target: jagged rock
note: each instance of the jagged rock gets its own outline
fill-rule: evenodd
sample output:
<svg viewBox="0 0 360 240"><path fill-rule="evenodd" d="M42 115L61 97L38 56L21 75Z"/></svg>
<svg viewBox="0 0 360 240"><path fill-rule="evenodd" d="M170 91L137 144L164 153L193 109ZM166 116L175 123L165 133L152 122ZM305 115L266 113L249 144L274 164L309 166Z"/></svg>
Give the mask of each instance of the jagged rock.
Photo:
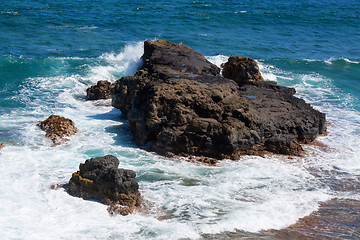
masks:
<svg viewBox="0 0 360 240"><path fill-rule="evenodd" d="M5 146L4 142L3 144L2 142L0 145L0 150L4 148Z"/></svg>
<svg viewBox="0 0 360 240"><path fill-rule="evenodd" d="M146 41L144 47L145 51L142 57L144 65L133 77L123 77L115 83L113 99L113 106L120 109L134 131L135 140L138 145L143 145L149 142L153 142L153 148L160 153L172 152L178 154L189 154L220 158L229 157L233 158L242 154L259 154L265 151L297 155L301 150L299 143L306 143L314 140L317 135L325 131L325 115L315 110L308 104L304 100L294 97L295 89L280 86L273 82L263 81L253 72L244 75L250 76L245 84L219 76L219 68L207 61L202 55L187 47L166 41L160 40L156 42ZM247 62L246 66L251 65L251 69L259 69L251 63Z"/></svg>
<svg viewBox="0 0 360 240"><path fill-rule="evenodd" d="M105 155L107 156L88 159L84 164L79 164L79 171L73 173L71 179L69 180L69 184L65 185L66 191L71 195L85 199L95 199L107 205L109 205L108 210L111 214L119 214L126 215L131 213L134 211L135 207L139 205L141 196L138 190L138 184L135 180L136 173L132 170L118 169L119 161L115 156L109 155Z"/></svg>
<svg viewBox="0 0 360 240"><path fill-rule="evenodd" d="M256 81L264 81L264 80L259 70L259 68L255 60L251 58L238 56L234 55L231 55L226 63L222 64L222 69L223 67L222 73L225 78L228 78L233 80L239 84L241 86L247 83L253 82Z"/></svg>
<svg viewBox="0 0 360 240"><path fill-rule="evenodd" d="M113 98L112 97L112 90L114 86L114 84L113 84L108 81L99 81L98 80L97 85L92 86L87 89L87 99L90 100L109 99Z"/></svg>
<svg viewBox="0 0 360 240"><path fill-rule="evenodd" d="M137 76L133 77L129 76L125 76L127 77L122 77L120 81L116 81L115 84L113 91L112 104L112 106L121 110L123 118L127 118L127 115L131 108L133 99L135 93L139 88L145 84L146 80L146 79Z"/></svg>
<svg viewBox="0 0 360 240"><path fill-rule="evenodd" d="M156 78L165 79L173 77L176 78L182 77L191 78L201 75L207 75L218 76L220 72L219 68L205 59L203 55L184 45L174 43L169 41L159 40L155 42L148 40L144 42L144 53L142 57L143 63L142 69L136 74Z"/></svg>
<svg viewBox="0 0 360 240"><path fill-rule="evenodd" d="M73 121L67 118L61 117L57 115L50 115L49 118L43 121L38 122L37 126L38 126L47 133L46 134L45 136L51 140L55 146L66 142L70 140L66 137L68 137L74 134L78 131Z"/></svg>

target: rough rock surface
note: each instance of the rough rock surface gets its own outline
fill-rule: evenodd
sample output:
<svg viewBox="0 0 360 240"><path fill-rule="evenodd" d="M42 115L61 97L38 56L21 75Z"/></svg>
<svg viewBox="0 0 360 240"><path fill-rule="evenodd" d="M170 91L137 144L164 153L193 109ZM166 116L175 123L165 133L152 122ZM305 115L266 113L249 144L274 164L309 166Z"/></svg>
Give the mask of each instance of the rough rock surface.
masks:
<svg viewBox="0 0 360 240"><path fill-rule="evenodd" d="M302 149L299 143L306 143L314 140L317 135L325 131L325 115L315 110L308 104L304 100L294 97L295 89L280 86L273 82L263 81L260 72L254 73L252 69L259 69L254 66L250 68L252 72L241 76L241 83L236 81L220 76L220 69L206 60L201 54L183 45L179 45L168 41L159 40L155 42L146 41L144 45L143 66L133 77L129 76L122 78L115 83L113 99L113 106L120 109L123 117L127 119L134 130L135 140L138 145L143 145L149 142L154 142L153 148L160 153L172 152L178 154L186 154L201 155L218 158L238 157L243 154L260 154L265 150L277 153L292 154L298 155ZM238 60L229 62L224 64L228 68L232 65L238 66ZM234 67L234 80L238 79L235 73L244 71ZM249 66L257 62L250 63L247 59L245 66Z"/></svg>
<svg viewBox="0 0 360 240"><path fill-rule="evenodd" d="M4 148L5 146L4 142L3 144L2 142L0 145L0 150Z"/></svg>
<svg viewBox="0 0 360 240"><path fill-rule="evenodd" d="M51 115L46 120L42 121L41 121L36 125L46 132L45 136L51 140L55 146L66 142L70 140L66 137L68 137L74 134L78 131L73 121L67 118L61 117L57 115Z"/></svg>
<svg viewBox="0 0 360 240"><path fill-rule="evenodd" d="M88 159L84 164L79 164L79 171L73 173L68 185L64 187L70 195L87 199L95 199L109 206L108 211L112 214L119 214L126 215L132 213L136 206L138 206L140 202L140 194L138 190L138 184L135 180L136 173L132 170L118 169L119 161L115 156L109 155L105 155L107 156Z"/></svg>
<svg viewBox="0 0 360 240"><path fill-rule="evenodd" d="M87 99L90 100L109 99L113 98L112 97L112 89L114 86L114 84L113 84L108 81L98 81L96 85L92 86L87 89Z"/></svg>
<svg viewBox="0 0 360 240"><path fill-rule="evenodd" d="M223 71L222 72L223 76L230 79L234 80L239 86L243 85L247 83L258 81L264 81L264 80L259 70L259 68L255 60L251 58L244 57L233 55L231 55L226 63L222 64Z"/></svg>

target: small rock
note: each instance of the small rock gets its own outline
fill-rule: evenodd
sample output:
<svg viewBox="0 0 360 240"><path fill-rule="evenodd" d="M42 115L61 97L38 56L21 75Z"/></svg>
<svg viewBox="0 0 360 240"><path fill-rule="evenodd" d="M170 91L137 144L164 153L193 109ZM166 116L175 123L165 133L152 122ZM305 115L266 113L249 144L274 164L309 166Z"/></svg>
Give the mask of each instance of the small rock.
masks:
<svg viewBox="0 0 360 240"><path fill-rule="evenodd" d="M87 99L90 100L109 99L113 98L112 97L112 90L114 86L114 84L112 84L108 81L99 81L98 80L97 85L92 86L87 89Z"/></svg>
<svg viewBox="0 0 360 240"><path fill-rule="evenodd" d="M255 60L251 58L238 56L234 55L231 55L226 63L222 64L223 70L222 74L226 78L231 79L237 82L239 86L256 81L264 81L264 80L259 70L259 68Z"/></svg>
<svg viewBox="0 0 360 240"><path fill-rule="evenodd" d="M2 142L0 145L0 150L4 148L5 146L4 142L3 144Z"/></svg>
<svg viewBox="0 0 360 240"><path fill-rule="evenodd" d="M196 160L201 163L212 166L215 166L219 161L217 159L205 157L203 156L200 157L196 159Z"/></svg>
<svg viewBox="0 0 360 240"><path fill-rule="evenodd" d="M41 121L36 125L46 132L45 136L51 140L55 146L63 143L69 141L68 137L74 134L78 131L73 121L67 118L61 117L57 115L51 115L47 120Z"/></svg>
<svg viewBox="0 0 360 240"><path fill-rule="evenodd" d="M140 203L141 196L138 190L138 184L135 180L136 173L132 170L118 169L119 161L115 156L109 155L105 155L107 156L88 159L84 164L79 164L79 171L73 173L69 183L64 187L69 194L73 196L80 197L84 199L95 199L104 204L109 205L108 210L110 214L117 214L126 215L132 213L134 210Z"/></svg>

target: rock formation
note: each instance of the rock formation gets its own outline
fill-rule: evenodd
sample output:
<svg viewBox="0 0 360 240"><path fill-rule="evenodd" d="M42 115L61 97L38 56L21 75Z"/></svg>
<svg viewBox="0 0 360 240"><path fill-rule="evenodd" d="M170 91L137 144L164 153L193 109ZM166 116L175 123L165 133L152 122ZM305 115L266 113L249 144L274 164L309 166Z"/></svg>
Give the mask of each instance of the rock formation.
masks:
<svg viewBox="0 0 360 240"><path fill-rule="evenodd" d="M230 79L234 80L237 84L241 86L245 84L257 81L264 81L264 80L259 70L259 68L257 64L254 59L245 57L231 55L226 63L222 64L223 71L222 72L223 76Z"/></svg>
<svg viewBox="0 0 360 240"><path fill-rule="evenodd" d="M73 173L68 185L64 186L67 192L71 195L85 199L94 199L109 206L108 211L112 214L119 214L126 215L131 213L134 211L135 207L139 205L141 196L138 190L138 184L135 180L136 173L132 170L118 169L119 161L115 156L107 155L107 156L88 159L85 163L79 165L79 171Z"/></svg>
<svg viewBox="0 0 360 240"><path fill-rule="evenodd" d="M315 110L308 104L304 100L294 97L295 89L279 86L275 82L263 81L256 62L251 59L231 56L228 62L223 65L225 77L220 75L220 69L205 59L201 54L186 46L162 40L155 41L146 41L144 45L143 66L134 76L123 77L115 83L112 105L122 111L122 116L128 120L134 132L134 139L138 145L143 145L149 142L153 142L153 148L160 153L172 152L178 154L184 154L201 155L218 158L235 158L243 154L260 154L265 150L271 152L296 155L300 153L301 149L300 143L306 143L314 140L317 135L325 131L325 115Z"/></svg>
<svg viewBox="0 0 360 240"><path fill-rule="evenodd" d="M114 84L112 84L108 81L99 81L98 80L97 85L92 86L87 89L87 99L90 100L108 99L112 98L112 89L114 86Z"/></svg>
<svg viewBox="0 0 360 240"><path fill-rule="evenodd" d="M5 146L4 142L3 144L2 142L0 145L0 150L4 148Z"/></svg>
<svg viewBox="0 0 360 240"><path fill-rule="evenodd" d="M55 115L51 115L47 120L41 121L36 125L46 132L45 136L51 140L55 146L66 142L70 140L66 137L68 137L76 133L77 129L73 121L69 119Z"/></svg>

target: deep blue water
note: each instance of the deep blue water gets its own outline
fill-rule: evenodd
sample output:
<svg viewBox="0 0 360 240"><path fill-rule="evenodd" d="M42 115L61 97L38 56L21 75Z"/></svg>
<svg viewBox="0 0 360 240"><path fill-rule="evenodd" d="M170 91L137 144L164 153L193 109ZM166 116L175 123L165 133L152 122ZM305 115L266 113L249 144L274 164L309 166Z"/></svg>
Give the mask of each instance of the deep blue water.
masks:
<svg viewBox="0 0 360 240"><path fill-rule="evenodd" d="M355 0L331 1L327 0L313 1L271 1L267 0L255 1L186 1L182 0L168 1L153 1L75 0L51 1L9 0L0 5L0 27L1 33L0 44L0 55L7 55L35 57L62 56L94 57L108 51L117 51L127 43L147 39L161 38L186 44L207 55L230 54L242 54L258 58L278 58L327 60L332 57L339 58L358 59L360 54L359 46L360 2Z"/></svg>
<svg viewBox="0 0 360 240"><path fill-rule="evenodd" d="M203 233L220 234L225 231L243 231L258 232L263 229L278 229L288 226L317 208L319 201L344 196L359 200L359 191L344 192L332 189L331 185L344 176L349 180L360 175L359 155L360 113L360 0L315 0L291 1L252 0L196 1L176 0L172 1L104 0L8 0L0 3L0 141L7 145L0 153L0 231L6 239L72 239L76 238L99 239L156 239L199 238ZM297 95L328 115L328 135L318 139L331 150L324 151L315 147L307 147L313 154L293 160L280 157L249 157L239 162L225 161L215 168L161 158L136 148L131 139L129 128L120 118L120 112L109 106L109 102L85 102L85 89L99 80L114 81L124 75L133 74L140 63L144 40L164 39L188 45L201 53L216 64L223 62L232 54L255 58L259 63L264 78L297 89ZM125 218L108 216L105 208L100 204L73 198L61 191L49 190L50 184L65 183L84 159L105 154L113 154L120 158L121 166L136 170L142 196L154 204L147 214L137 214ZM52 149L35 123L51 114L58 114L73 119L80 131L67 145ZM167 220L161 221L156 218L164 216ZM341 176L333 169L341 169Z"/></svg>

